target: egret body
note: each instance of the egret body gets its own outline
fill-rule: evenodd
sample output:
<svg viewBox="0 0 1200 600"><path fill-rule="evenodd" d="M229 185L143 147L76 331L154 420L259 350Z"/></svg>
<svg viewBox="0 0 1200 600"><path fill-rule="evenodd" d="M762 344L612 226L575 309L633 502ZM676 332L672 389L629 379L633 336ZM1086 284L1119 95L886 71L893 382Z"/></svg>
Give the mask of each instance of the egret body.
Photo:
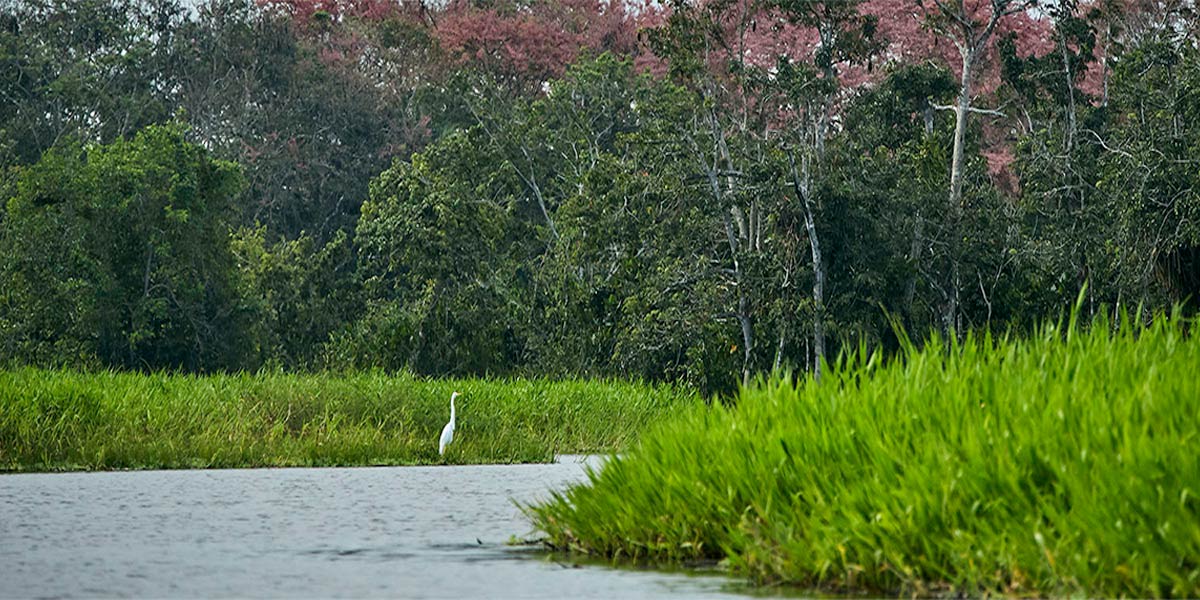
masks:
<svg viewBox="0 0 1200 600"><path fill-rule="evenodd" d="M452 393L450 401L450 420L443 428L439 441L439 455L444 455L445 448L452 442L455 428L455 407L454 400L460 393L456 391Z"/></svg>

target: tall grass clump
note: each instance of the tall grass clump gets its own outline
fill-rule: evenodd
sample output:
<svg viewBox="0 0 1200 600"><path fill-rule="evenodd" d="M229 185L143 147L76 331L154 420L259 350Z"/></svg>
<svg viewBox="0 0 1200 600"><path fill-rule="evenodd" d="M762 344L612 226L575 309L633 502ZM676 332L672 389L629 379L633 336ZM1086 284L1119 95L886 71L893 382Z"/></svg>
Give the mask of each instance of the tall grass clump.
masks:
<svg viewBox="0 0 1200 600"><path fill-rule="evenodd" d="M276 373L204 376L105 372L87 373L24 368L0 372L0 470L25 470L354 465L543 462L553 460L555 453L612 452L625 448L646 425L681 405L699 401L693 394L673 387L611 381L491 380L421 380L408 375L358 374L295 375ZM456 437L444 458L437 454L437 436L449 416L448 400L452 390L460 390Z"/></svg>
<svg viewBox="0 0 1200 600"><path fill-rule="evenodd" d="M959 342L935 342L883 364L878 355L862 351L831 366L820 383L779 378L743 389L735 407L697 407L648 431L634 448L590 475L589 481L526 509L554 546L574 551L656 561L723 560L730 569L761 582L888 594L969 594L1197 597L1200 587L1200 339L1165 317L1147 327L1098 321L1085 330L1072 324L1044 326L1031 340L972 335Z"/></svg>

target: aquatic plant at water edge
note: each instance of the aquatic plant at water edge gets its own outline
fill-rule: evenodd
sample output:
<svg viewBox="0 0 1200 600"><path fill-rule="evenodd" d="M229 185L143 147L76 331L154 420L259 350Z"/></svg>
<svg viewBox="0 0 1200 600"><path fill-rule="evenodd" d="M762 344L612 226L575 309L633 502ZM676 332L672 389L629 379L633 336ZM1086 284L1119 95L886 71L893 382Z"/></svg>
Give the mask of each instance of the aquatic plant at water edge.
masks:
<svg viewBox="0 0 1200 600"><path fill-rule="evenodd" d="M23 368L0 372L0 470L38 470L147 468L417 464L426 463L498 463L551 461L556 453L609 452L624 449L648 423L656 422L675 407L698 401L694 395L676 387L612 381L485 379L425 380L404 374L360 373L300 375L273 373L205 376L108 372L86 373ZM445 457L438 457L438 433L449 415L447 401L452 390L459 390L457 434Z"/></svg>
<svg viewBox="0 0 1200 600"><path fill-rule="evenodd" d="M1200 340L1176 320L1163 318L1147 328L1101 320L1084 330L1072 324L1047 325L1029 340L970 335L960 342L930 344L887 363L865 350L832 366L822 381L774 379L744 389L735 407L697 407L647 433L635 448L591 474L589 481L526 510L558 548L610 556L674 562L702 558L723 560L730 569L758 580L832 589L913 594L990 592L1021 595L1190 596L1200 595L1200 429Z"/></svg>

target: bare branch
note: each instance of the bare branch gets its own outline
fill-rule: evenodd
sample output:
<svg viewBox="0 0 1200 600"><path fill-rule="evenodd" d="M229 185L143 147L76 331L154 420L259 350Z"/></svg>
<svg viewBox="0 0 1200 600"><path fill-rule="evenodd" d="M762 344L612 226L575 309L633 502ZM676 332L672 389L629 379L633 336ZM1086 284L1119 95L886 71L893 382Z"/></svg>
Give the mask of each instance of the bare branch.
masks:
<svg viewBox="0 0 1200 600"><path fill-rule="evenodd" d="M967 20L964 8L960 5L957 9L949 6L942 0L932 0L942 14L954 20L965 29L971 28L973 24Z"/></svg>
<svg viewBox="0 0 1200 600"><path fill-rule="evenodd" d="M970 113L990 115L1000 117L1005 117L1006 115L1001 111L993 109L986 109L974 107L968 107L967 109ZM930 104L931 108L938 110L957 110L958 107L954 105L940 105Z"/></svg>
<svg viewBox="0 0 1200 600"><path fill-rule="evenodd" d="M1134 157L1129 153L1123 150L1117 148L1113 148L1107 145L1103 138L1093 130L1089 129L1085 129L1081 132L1091 134L1101 147L1108 152L1118 154L1132 160Z"/></svg>

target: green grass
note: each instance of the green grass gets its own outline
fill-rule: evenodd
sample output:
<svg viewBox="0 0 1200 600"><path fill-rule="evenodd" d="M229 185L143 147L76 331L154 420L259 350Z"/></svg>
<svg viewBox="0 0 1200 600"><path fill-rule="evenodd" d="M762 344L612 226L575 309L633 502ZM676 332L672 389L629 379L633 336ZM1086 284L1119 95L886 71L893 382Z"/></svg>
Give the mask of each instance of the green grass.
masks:
<svg viewBox="0 0 1200 600"><path fill-rule="evenodd" d="M645 426L682 405L699 401L694 395L672 387L617 382L526 380L421 380L413 377L376 374L319 375L256 374L201 376L19 369L0 372L0 471L101 469L185 468L543 462L552 460L555 453L610 452L625 449ZM437 455L437 438L449 415L448 399L452 390L460 391L455 439L444 458Z"/></svg>
<svg viewBox="0 0 1200 600"><path fill-rule="evenodd" d="M1186 334L1183 326L1163 319L1148 328L1097 322L1085 332L1073 325L1045 327L1030 340L971 336L947 349L938 341L885 364L865 351L832 367L822 382L775 380L746 388L734 408L699 406L648 430L637 445L590 476L590 480L525 510L554 545L571 551L660 562L715 559L761 583L879 594L967 594L1197 597L1200 588L1200 337Z"/></svg>

